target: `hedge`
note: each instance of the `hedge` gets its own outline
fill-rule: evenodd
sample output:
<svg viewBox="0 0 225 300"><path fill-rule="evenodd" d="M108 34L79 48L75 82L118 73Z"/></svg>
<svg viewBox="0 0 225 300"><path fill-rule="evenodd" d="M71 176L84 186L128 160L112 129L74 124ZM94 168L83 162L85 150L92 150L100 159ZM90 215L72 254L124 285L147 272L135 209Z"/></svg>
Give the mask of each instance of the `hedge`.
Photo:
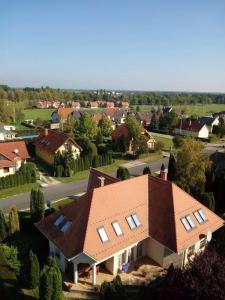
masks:
<svg viewBox="0 0 225 300"><path fill-rule="evenodd" d="M0 178L0 189L4 189L18 186L29 183L35 183L36 181L36 168L34 164L32 163L29 163L22 165L20 171L17 172L17 173L5 176Z"/></svg>
<svg viewBox="0 0 225 300"><path fill-rule="evenodd" d="M70 177L71 175L81 171L87 170L91 167L95 168L107 165L112 164L113 160L111 154L107 154L103 155L98 155L93 157L91 156L87 156L81 157L73 161L69 168L67 165L66 169L63 165L56 165L55 167L55 171L54 173L56 177L67 176L65 177Z"/></svg>

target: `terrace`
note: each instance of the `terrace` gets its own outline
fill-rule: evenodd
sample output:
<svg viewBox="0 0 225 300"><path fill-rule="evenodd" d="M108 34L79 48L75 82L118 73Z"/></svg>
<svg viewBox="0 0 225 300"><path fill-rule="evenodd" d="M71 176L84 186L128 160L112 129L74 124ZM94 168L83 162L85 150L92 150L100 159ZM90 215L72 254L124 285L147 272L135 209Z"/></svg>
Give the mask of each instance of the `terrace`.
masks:
<svg viewBox="0 0 225 300"><path fill-rule="evenodd" d="M148 284L159 276L164 274L165 270L161 267L154 261L147 257L143 257L138 260L130 265L127 273L120 270L119 274L124 285L131 286L146 285ZM92 284L92 273L91 269L83 274L79 276L78 283L73 285L70 278L66 277L65 278L64 282L70 291L77 291L92 292L98 290L104 281L112 281L115 276L110 273L105 267L104 264L100 264L98 270L97 268L96 284L94 287Z"/></svg>

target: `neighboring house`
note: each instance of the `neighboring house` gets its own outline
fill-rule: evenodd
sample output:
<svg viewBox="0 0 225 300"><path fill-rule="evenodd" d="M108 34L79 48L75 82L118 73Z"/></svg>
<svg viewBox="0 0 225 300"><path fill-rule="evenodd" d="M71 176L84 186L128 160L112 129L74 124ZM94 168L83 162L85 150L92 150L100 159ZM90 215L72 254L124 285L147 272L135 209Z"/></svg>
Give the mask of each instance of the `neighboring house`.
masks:
<svg viewBox="0 0 225 300"><path fill-rule="evenodd" d="M121 110L118 108L106 108L104 111L105 114L108 118L109 119L114 122L115 120L115 114L119 112Z"/></svg>
<svg viewBox="0 0 225 300"><path fill-rule="evenodd" d="M61 209L35 224L41 233L48 239L50 255L54 256L62 272L75 283L79 282L79 277L84 264L92 269L92 284L96 285L97 270L104 268L114 275L123 270L124 266L133 265L139 258L148 257L164 268L168 268L172 263L177 267L183 267L194 255L202 250L210 239L213 232L223 226L224 221L209 209L185 192L173 183L166 180L149 175L145 175L121 181L96 170L92 169L90 173L87 192L79 198Z"/></svg>
<svg viewBox="0 0 225 300"><path fill-rule="evenodd" d="M190 136L192 137L204 139L208 139L209 135L209 131L208 127L204 124L200 123L199 121L183 120L184 121L180 121L174 128L173 132L174 134L178 134L186 136Z"/></svg>
<svg viewBox="0 0 225 300"><path fill-rule="evenodd" d="M13 131L11 131L16 129L12 129L10 128L15 128L15 126L7 125L1 125L0 123L0 141L9 140L11 140L15 139L16 135L17 134Z"/></svg>
<svg viewBox="0 0 225 300"><path fill-rule="evenodd" d="M117 111L114 115L114 121L116 125L117 126L125 123L126 118L127 116L127 112L121 109L122 110Z"/></svg>
<svg viewBox="0 0 225 300"><path fill-rule="evenodd" d="M151 122L152 114L152 112L137 112L135 115L136 118L142 126L149 126Z"/></svg>
<svg viewBox="0 0 225 300"><path fill-rule="evenodd" d="M102 114L100 113L92 113L91 116L92 120L96 121L97 124L102 118Z"/></svg>
<svg viewBox="0 0 225 300"><path fill-rule="evenodd" d="M218 126L220 122L219 121L219 116L215 117L207 116L203 117L202 117L198 119L199 122L206 125L207 126L210 133L212 133L213 128L214 126Z"/></svg>
<svg viewBox="0 0 225 300"><path fill-rule="evenodd" d="M80 107L80 102L74 101L68 101L67 104L68 107L75 109L80 109L81 105Z"/></svg>
<svg viewBox="0 0 225 300"><path fill-rule="evenodd" d="M115 129L112 134L112 140L116 142L118 142L121 137L124 136L128 143L128 151L129 153L133 153L133 148L132 139L129 140L129 132L127 124L122 124ZM153 150L156 142L153 136L147 130L143 128L143 132L142 133L146 138L146 142L148 149Z"/></svg>
<svg viewBox="0 0 225 300"><path fill-rule="evenodd" d="M95 109L93 108L98 108L98 102L96 101L90 101L87 103L87 107L90 108Z"/></svg>
<svg viewBox="0 0 225 300"><path fill-rule="evenodd" d="M65 123L67 120L69 115L71 115L74 111L74 109L72 108L63 108L61 107L59 108L52 113L51 117L52 123Z"/></svg>
<svg viewBox="0 0 225 300"><path fill-rule="evenodd" d="M29 155L24 141L12 141L8 142L1 142L0 145L0 177L3 177L12 174L14 174L20 169L22 162L26 162L26 159L29 158Z"/></svg>
<svg viewBox="0 0 225 300"><path fill-rule="evenodd" d="M67 152L71 150L75 159L79 158L81 153L82 149L73 139L64 133L56 131L45 129L39 136L34 143L35 148L36 156L45 162L50 165L53 165L55 156L57 152L63 153Z"/></svg>
<svg viewBox="0 0 225 300"><path fill-rule="evenodd" d="M106 103L106 108L114 108L115 104L114 106L114 102L108 101Z"/></svg>

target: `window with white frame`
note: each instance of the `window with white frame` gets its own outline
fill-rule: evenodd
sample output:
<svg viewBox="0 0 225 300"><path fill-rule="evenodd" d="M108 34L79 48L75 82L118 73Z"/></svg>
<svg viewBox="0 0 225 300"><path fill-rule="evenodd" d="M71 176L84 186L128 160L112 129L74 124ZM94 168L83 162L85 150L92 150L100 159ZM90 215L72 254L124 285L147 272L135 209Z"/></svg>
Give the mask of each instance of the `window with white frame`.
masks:
<svg viewBox="0 0 225 300"><path fill-rule="evenodd" d="M136 225L131 215L127 217L126 218L126 219L131 230L132 229L136 228Z"/></svg>
<svg viewBox="0 0 225 300"><path fill-rule="evenodd" d="M106 232L104 228L105 227L101 227L97 229L97 230L102 242L104 243L108 241L109 240Z"/></svg>
<svg viewBox="0 0 225 300"><path fill-rule="evenodd" d="M119 236L123 234L123 233L119 224L116 220L115 222L112 223L112 225L117 236Z"/></svg>
<svg viewBox="0 0 225 300"><path fill-rule="evenodd" d="M207 219L205 215L202 210L203 209L198 209L198 210L194 212L194 215L199 223L201 224L205 222L206 220L207 222Z"/></svg>
<svg viewBox="0 0 225 300"><path fill-rule="evenodd" d="M133 214L132 217L135 223L136 227L138 227L142 224L141 223L137 215L138 214Z"/></svg>
<svg viewBox="0 0 225 300"><path fill-rule="evenodd" d="M196 227L194 222L190 215L188 215L183 217L182 216L181 221L186 230L189 231L194 228Z"/></svg>

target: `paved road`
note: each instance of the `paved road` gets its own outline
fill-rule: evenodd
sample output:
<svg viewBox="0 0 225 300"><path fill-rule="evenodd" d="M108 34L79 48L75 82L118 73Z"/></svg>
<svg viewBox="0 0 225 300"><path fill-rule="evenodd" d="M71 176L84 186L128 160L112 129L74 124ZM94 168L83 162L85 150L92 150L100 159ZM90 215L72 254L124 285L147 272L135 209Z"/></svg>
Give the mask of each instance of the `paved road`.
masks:
<svg viewBox="0 0 225 300"><path fill-rule="evenodd" d="M207 154L210 155L217 151L220 152L224 152L225 148L225 143L223 144L212 144L210 143L206 145L203 151Z"/></svg>
<svg viewBox="0 0 225 300"><path fill-rule="evenodd" d="M63 198L72 196L85 191L87 184L87 179L82 180L78 180L73 182L67 183L61 183L49 186L50 187L42 188L46 200L55 201ZM10 206L15 204L20 211L24 209L29 208L29 202L30 192L21 194L9 197L4 199L0 199L0 208L4 212L8 212ZM146 164L142 162L132 161L125 164L129 170L131 174L135 176L142 174L144 166L146 166ZM168 164L168 158L163 158L163 159L153 162L149 164L152 172L156 172L160 170L160 168L163 162L167 168ZM110 174L115 176L115 172Z"/></svg>

